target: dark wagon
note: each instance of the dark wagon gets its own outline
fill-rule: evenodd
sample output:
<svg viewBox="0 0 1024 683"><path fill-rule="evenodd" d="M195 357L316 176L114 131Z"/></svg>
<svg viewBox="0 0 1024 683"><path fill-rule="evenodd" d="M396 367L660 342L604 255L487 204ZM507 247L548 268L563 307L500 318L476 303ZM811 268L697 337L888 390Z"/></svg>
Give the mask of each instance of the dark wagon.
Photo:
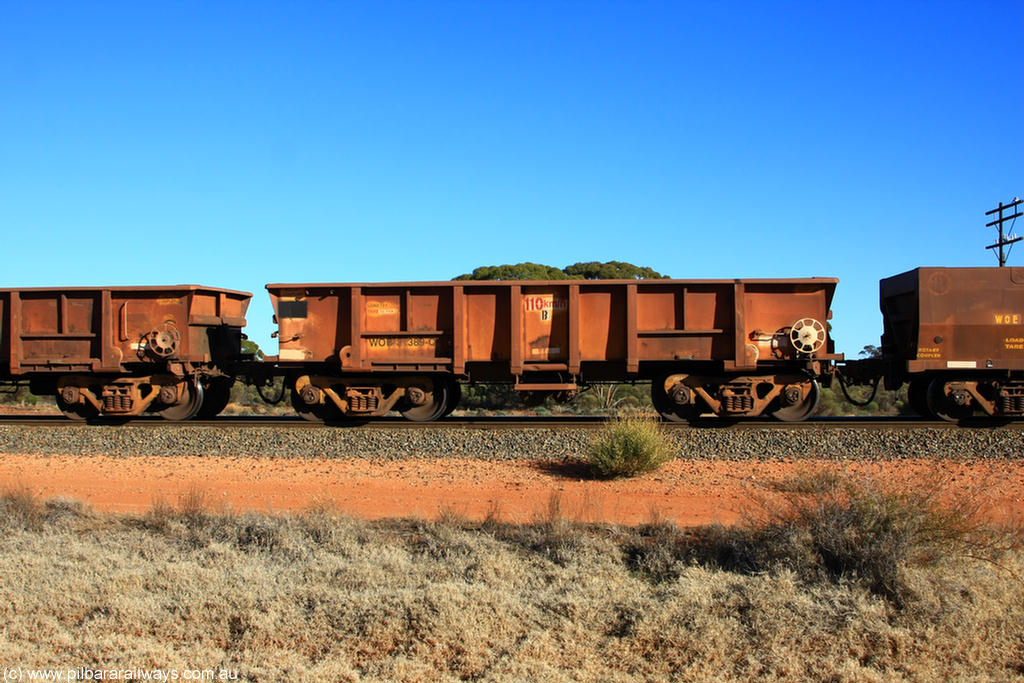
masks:
<svg viewBox="0 0 1024 683"><path fill-rule="evenodd" d="M880 300L884 329L881 344L880 374L884 374L886 388L894 389L909 381L908 399L919 414L936 416L951 421L960 421L975 416L1018 418L1024 416L1024 268L998 267L957 268L943 267L922 267L880 281Z"/></svg>
<svg viewBox="0 0 1024 683"><path fill-rule="evenodd" d="M295 409L310 420L380 415L394 409L413 420L434 420L453 409L459 398L459 381L506 382L530 396L572 396L585 384L650 380L655 407L669 420L691 419L710 412L722 416L774 415L788 421L811 415L818 400L818 378L827 378L833 354L827 326L836 279L504 281L359 284L267 284L274 307L280 346L278 367L289 376Z"/></svg>
<svg viewBox="0 0 1024 683"><path fill-rule="evenodd" d="M96 416L131 417L150 410L170 420L188 419L196 415L214 415L225 407L233 380L232 367L240 358L241 337L251 293L189 285L158 287L41 288L0 290L0 380L10 383L27 381L34 394L54 395L61 410L74 420Z"/></svg>

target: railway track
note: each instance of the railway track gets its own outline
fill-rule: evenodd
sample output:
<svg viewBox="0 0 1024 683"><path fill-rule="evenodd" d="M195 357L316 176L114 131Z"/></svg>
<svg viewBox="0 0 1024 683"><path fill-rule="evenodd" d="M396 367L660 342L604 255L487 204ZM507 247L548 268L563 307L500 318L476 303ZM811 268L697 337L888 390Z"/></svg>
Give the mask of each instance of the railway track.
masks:
<svg viewBox="0 0 1024 683"><path fill-rule="evenodd" d="M291 416L229 416L206 421L170 422L158 418L136 420L123 424L77 423L61 417L37 415L7 416L0 420L0 454L113 454L119 457L164 456L307 458L322 460L410 460L464 458L493 461L530 460L562 462L583 458L597 430L605 423L601 418L456 417L432 423L414 423L397 418L371 421L347 427L316 424ZM683 459L832 459L841 461L915 458L964 459L1021 458L1024 453L1024 424L1018 423L1003 427L961 428L948 423L899 418L874 419L850 418L790 423L767 421L740 421L733 424L709 420L705 427L666 423L666 435Z"/></svg>
<svg viewBox="0 0 1024 683"><path fill-rule="evenodd" d="M399 417L388 417L329 424L311 422L294 415L254 416L219 416L213 419L170 422L157 416L144 416L125 422L101 419L86 423L72 421L61 415L40 414L0 415L0 425L88 428L94 426L130 425L134 427L173 429L185 425L191 426L240 428L325 429L451 430L464 429L598 429L609 420L601 416L541 416L529 417L507 416L455 416L433 422L412 422ZM871 429L960 429L966 428L942 421L924 420L913 417L896 416L892 417L872 417L814 418L801 422L783 422L764 418L729 420L711 418L697 426L686 423L662 423L669 430L722 430L767 429L783 431L836 428ZM1024 421L1000 422L980 421L965 427L983 430L1001 429L1024 430Z"/></svg>

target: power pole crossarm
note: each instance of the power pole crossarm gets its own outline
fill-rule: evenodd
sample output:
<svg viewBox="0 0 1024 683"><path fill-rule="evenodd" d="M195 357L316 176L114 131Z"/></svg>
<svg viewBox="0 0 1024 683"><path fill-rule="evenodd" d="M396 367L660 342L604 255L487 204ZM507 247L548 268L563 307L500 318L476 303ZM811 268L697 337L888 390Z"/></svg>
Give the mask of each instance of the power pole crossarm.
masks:
<svg viewBox="0 0 1024 683"><path fill-rule="evenodd" d="M1008 254L1005 250L1006 246L1020 241L1024 238L1013 234L1004 236L1004 224L1009 221L1014 221L1023 214L1018 209L1024 200L1015 197L1012 202L1004 205L1001 201L997 208L986 212L986 216L998 214L998 218L986 224L986 227L997 227L998 233L998 241L994 244L987 246L986 249L998 249L999 266L1004 267L1006 263L1006 258ZM1012 211L1012 215L1003 215L1007 211Z"/></svg>

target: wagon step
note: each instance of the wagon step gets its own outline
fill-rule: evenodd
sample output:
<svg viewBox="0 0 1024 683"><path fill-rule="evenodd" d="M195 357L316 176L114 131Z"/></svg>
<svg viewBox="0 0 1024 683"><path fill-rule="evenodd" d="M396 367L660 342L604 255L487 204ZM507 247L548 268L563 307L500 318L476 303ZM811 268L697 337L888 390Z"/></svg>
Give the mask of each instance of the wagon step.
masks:
<svg viewBox="0 0 1024 683"><path fill-rule="evenodd" d="M518 391L578 391L578 385L575 383L549 383L543 382L523 383L515 382L514 389Z"/></svg>

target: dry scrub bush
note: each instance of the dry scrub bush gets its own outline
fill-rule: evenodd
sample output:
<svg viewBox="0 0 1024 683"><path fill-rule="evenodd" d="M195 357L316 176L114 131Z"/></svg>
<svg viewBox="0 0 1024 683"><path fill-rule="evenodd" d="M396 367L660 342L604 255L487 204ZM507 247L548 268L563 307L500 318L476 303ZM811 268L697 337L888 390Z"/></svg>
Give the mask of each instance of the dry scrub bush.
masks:
<svg viewBox="0 0 1024 683"><path fill-rule="evenodd" d="M37 500L31 490L22 484L5 489L0 496L0 512L5 526L18 526L31 529L38 529L41 525L44 515L44 509L42 503Z"/></svg>
<svg viewBox="0 0 1024 683"><path fill-rule="evenodd" d="M50 525L61 526L67 524L69 519L87 517L92 513L81 502L60 498L41 501L26 485L21 484L4 489L0 494L0 527L38 531Z"/></svg>
<svg viewBox="0 0 1024 683"><path fill-rule="evenodd" d="M836 580L849 579L861 582L873 592L901 604L911 591L905 577L908 567L926 567L964 557L996 561L1001 554L1018 543L1021 535L1012 529L997 529L985 522L986 502L980 492L944 496L940 482L926 481L897 485L866 477L853 478L831 471L808 472L774 484L778 495L764 497L748 515L744 528L753 534L759 550L749 555L747 562L784 564L803 574L814 573Z"/></svg>
<svg viewBox="0 0 1024 683"><path fill-rule="evenodd" d="M997 564L1002 555L1021 546L1021 528L1010 525L996 527L984 521L990 517L981 492L945 496L942 487L928 481L902 485L889 484L869 477L853 477L831 470L807 472L770 484L771 491L758 493L740 523L732 527L716 526L683 531L668 523L639 528L634 541L626 545L627 560L636 569L655 581L673 580L682 566L695 563L748 574L788 570L809 583L821 581L848 581L862 586L900 607L916 594L907 578L913 568L926 568L970 558Z"/></svg>
<svg viewBox="0 0 1024 683"><path fill-rule="evenodd" d="M607 424L592 441L587 450L586 461L596 476L603 478L630 477L657 470L675 457L674 450L664 435L661 425L650 416L638 414L619 417Z"/></svg>
<svg viewBox="0 0 1024 683"><path fill-rule="evenodd" d="M192 485L179 495L177 512L191 528L203 525L209 519L211 508L208 493L202 488L197 485Z"/></svg>

